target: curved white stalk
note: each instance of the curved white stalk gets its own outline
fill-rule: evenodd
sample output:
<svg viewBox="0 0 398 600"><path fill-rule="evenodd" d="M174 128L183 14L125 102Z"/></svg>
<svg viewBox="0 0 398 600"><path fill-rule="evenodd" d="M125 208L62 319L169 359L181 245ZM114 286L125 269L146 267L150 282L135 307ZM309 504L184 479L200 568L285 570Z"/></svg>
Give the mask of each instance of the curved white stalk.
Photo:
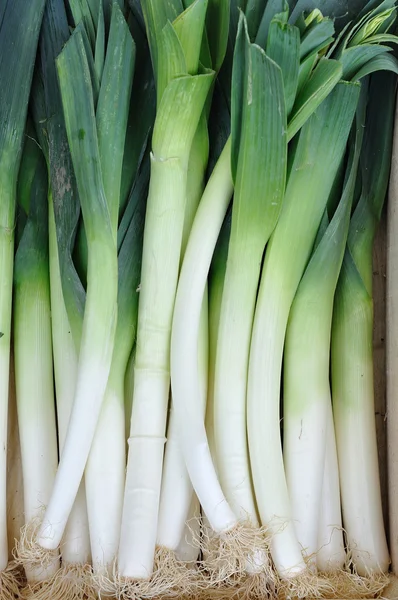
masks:
<svg viewBox="0 0 398 600"><path fill-rule="evenodd" d="M318 537L318 550L316 555L317 567L321 572L332 572L340 570L344 567L346 560L346 554L344 546L342 523L340 493L339 475L332 407L331 402L329 402L327 408L326 449L323 477L321 507L319 520Z"/></svg>
<svg viewBox="0 0 398 600"><path fill-rule="evenodd" d="M217 471L214 426L214 384L218 335L222 298L223 288L225 276L230 230L230 219L228 214L221 230L212 260L208 279L209 347L208 384L208 392L205 421L206 433L211 454L216 471Z"/></svg>
<svg viewBox="0 0 398 600"><path fill-rule="evenodd" d="M146 195L140 195L118 255L118 319L114 352L103 405L85 471L91 546L94 572L110 575L119 548L125 477L126 459L125 418L125 375L135 338L137 323L138 295L137 289L140 277L142 242Z"/></svg>
<svg viewBox="0 0 398 600"><path fill-rule="evenodd" d="M163 468L162 485L160 502L157 541L159 545L176 551L186 528L186 523L193 500L195 496L180 447L178 426L175 411L172 404L170 410L164 465ZM207 296L205 292L201 311L198 349L197 353L200 391L199 391L200 401L204 412L206 407L208 362L208 307Z"/></svg>
<svg viewBox="0 0 398 600"><path fill-rule="evenodd" d="M112 568L119 545L124 486L126 458L126 446L123 434L125 427L123 377L121 377L121 390L109 380L100 416L86 467L85 476L87 501L89 508L89 523L92 559L94 572L107 574Z"/></svg>
<svg viewBox="0 0 398 600"><path fill-rule="evenodd" d="M379 472L374 402L372 266L373 242L387 192L392 146L392 134L396 92L396 78L389 73L375 73L369 83L366 113L366 124L361 155L361 194L351 219L347 248L336 292L333 320L331 352L331 369L333 410L339 466L343 520L351 560L358 574L365 575L388 571L390 559L384 527ZM380 112L380 98L382 94L384 101L384 110Z"/></svg>
<svg viewBox="0 0 398 600"><path fill-rule="evenodd" d="M249 521L254 527L258 526L258 519L252 485L248 452L246 426L246 396L247 374L252 323L255 306L255 300L260 274L262 249L255 243L244 248L236 239L234 244L230 245L218 333L218 337L214 386L214 435L217 465L221 484L232 510L242 522Z"/></svg>
<svg viewBox="0 0 398 600"><path fill-rule="evenodd" d="M14 333L14 346L18 421L20 436L23 477L25 523L28 524L42 516L42 510L47 504L53 489L58 460L54 391L50 307L50 295L48 273L48 262L37 257L34 248L29 261L27 251L30 247L25 247L21 258L23 262L19 262L17 252L15 276ZM55 558L48 566L26 567L27 580L32 582L45 580L53 575L59 567L59 561Z"/></svg>
<svg viewBox="0 0 398 600"><path fill-rule="evenodd" d="M251 465L257 504L262 524L270 527L273 534L271 541L271 553L276 567L280 575L288 578L304 572L306 567L294 528L283 460L280 433L280 404L282 360L286 329L291 305L314 243L316 235L337 170L345 150L359 95L359 87L351 84L339 83L301 130L287 187L281 215L276 228L267 247L255 314L250 351L248 382L248 433Z"/></svg>
<svg viewBox="0 0 398 600"><path fill-rule="evenodd" d="M292 516L298 541L312 566L316 566L316 554L318 547L318 532L325 461L328 407L331 403L330 378L330 346L334 296L346 245L353 197L357 175L363 128L361 122L356 125L358 133L347 170L348 178L330 224L326 212L318 232L319 242L314 251L299 285L290 310L284 349L284 384L283 388L284 404L284 445L283 450L286 478L292 510Z"/></svg>
<svg viewBox="0 0 398 600"><path fill-rule="evenodd" d="M211 457L204 425L203 408L200 399L200 389L197 356L201 307L212 256L233 191L230 163L231 144L228 140L207 185L195 218L181 270L174 310L171 347L171 377L173 393L173 403L179 428L181 448L193 487L213 529L217 532L226 531L237 524L237 519L224 497Z"/></svg>
<svg viewBox="0 0 398 600"><path fill-rule="evenodd" d="M372 302L348 252L344 261L336 298L332 340L332 386L333 408L339 467L344 529L347 533L347 543L353 562L358 573L365 576L369 573L388 570L389 557L384 528L381 500L374 406L372 341L373 331L373 309Z"/></svg>
<svg viewBox="0 0 398 600"><path fill-rule="evenodd" d="M160 501L157 541L158 545L176 551L184 530L194 494L193 490L178 441L179 437L175 414L171 400L169 406L169 419L164 460ZM209 150L209 144L206 118L203 112L192 145L188 164L187 183L187 195L182 238L180 263L182 263L195 215L203 193L205 176ZM198 354L198 367L200 375L201 399L205 411L206 404L208 381L208 310L207 293L205 292L202 308L200 323Z"/></svg>
<svg viewBox="0 0 398 600"><path fill-rule="evenodd" d="M88 244L87 290L79 357L75 396L67 433L52 492L36 542L48 551L57 548L60 543L80 485L91 446L105 393L112 360L117 316L117 282L118 274L116 236L112 229L101 173L90 74L81 32L75 30L57 59L57 65L68 139L79 192ZM81 76L74 78L76 70Z"/></svg>
<svg viewBox="0 0 398 600"><path fill-rule="evenodd" d="M62 452L74 398L76 382L78 357L73 339L62 291L62 287L52 197L50 193L49 198L49 255L52 334L57 413L59 450ZM84 483L82 482L66 526L62 544L62 562L68 564L87 564L90 560L90 544L88 528L87 509Z"/></svg>
<svg viewBox="0 0 398 600"><path fill-rule="evenodd" d="M231 228L218 331L214 387L214 427L217 465L221 486L232 509L241 522L249 522L255 528L259 525L252 481L247 434L247 382L251 335L264 249L278 221L285 192L287 159L287 123L282 68L255 44L251 45L244 21L240 18L234 55L231 108L232 166L235 186Z"/></svg>

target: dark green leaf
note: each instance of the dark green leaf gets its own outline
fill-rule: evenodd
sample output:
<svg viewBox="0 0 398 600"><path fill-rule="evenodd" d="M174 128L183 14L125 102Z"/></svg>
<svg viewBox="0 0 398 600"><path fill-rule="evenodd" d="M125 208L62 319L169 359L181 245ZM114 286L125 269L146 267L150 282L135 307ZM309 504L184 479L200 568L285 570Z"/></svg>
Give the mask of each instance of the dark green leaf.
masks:
<svg viewBox="0 0 398 600"><path fill-rule="evenodd" d="M298 83L300 59L300 37L299 30L295 27L281 22L274 19L270 25L267 46L267 55L278 64L281 69L283 78L286 110L287 115L289 115L294 103L296 95Z"/></svg>
<svg viewBox="0 0 398 600"><path fill-rule="evenodd" d="M277 15L285 14L287 20L288 14L288 6L285 0L268 0L267 4L260 23L257 34L256 33L255 43L259 45L260 47L265 49L267 43L269 28L270 24L272 20ZM282 21L284 19L280 18L278 19Z"/></svg>

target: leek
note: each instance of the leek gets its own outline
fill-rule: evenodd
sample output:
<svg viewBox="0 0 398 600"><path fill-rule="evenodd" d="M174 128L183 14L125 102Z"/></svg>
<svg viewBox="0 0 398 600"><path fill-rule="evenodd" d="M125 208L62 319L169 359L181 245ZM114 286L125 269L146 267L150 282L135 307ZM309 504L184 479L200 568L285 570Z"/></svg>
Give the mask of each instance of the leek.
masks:
<svg viewBox="0 0 398 600"><path fill-rule="evenodd" d="M126 458L125 453L124 375L128 358L132 348L135 335L138 296L135 291L138 285L142 221L142 210L136 212L125 235L118 254L118 292L117 323L111 365L101 410L85 471L85 478L93 569L95 573L108 573L116 557L119 544ZM125 141L135 60L135 45L119 6L115 3L112 9L109 34L96 111L96 125L101 173L112 231L116 233L119 220L120 197Z"/></svg>
<svg viewBox="0 0 398 600"><path fill-rule="evenodd" d="M66 215L71 216L78 203L78 195L69 153L65 151L67 140L55 64L55 59L69 35L65 10L60 0L47 0L40 45L41 51L41 68L44 91L44 116L37 115L35 119L37 129L46 128L40 138L43 147L43 140L47 140L47 159L49 175L49 253L52 335L59 446L60 453L62 453L75 392L78 356L69 316L75 326L76 321L71 310L68 314L64 297L69 298L68 293L77 299L77 313L80 308L79 304L81 288L75 285L75 279L61 276L66 271L73 273L73 267L67 259L69 242L65 235L65 221L60 222ZM79 583L80 569L90 562L90 551L87 512L84 484L81 484L63 537L62 554L62 566L74 570L74 576ZM58 247L57 232L66 243L66 247L61 243ZM46 119L45 115L51 115L51 119ZM63 288L63 280L68 284ZM57 576L57 581L63 579Z"/></svg>
<svg viewBox="0 0 398 600"><path fill-rule="evenodd" d="M118 320L114 353L103 406L88 460L85 472L90 524L90 532L92 537L93 566L96 572L110 573L117 553L120 536L120 530L124 485L126 454L125 431L124 379L128 360L135 338L138 306L138 289L141 261L142 240L146 195L140 198L118 256L119 274L118 301Z"/></svg>
<svg viewBox="0 0 398 600"><path fill-rule="evenodd" d="M238 31L234 60L232 86L232 168L235 185L231 229L218 332L214 392L216 460L222 488L231 507L241 521L249 520L256 527L258 522L252 487L247 445L245 412L247 371L251 331L263 251L278 219L285 189L287 154L287 127L282 75L281 69L263 52L252 52L241 19ZM243 73L248 78L240 82Z"/></svg>
<svg viewBox="0 0 398 600"><path fill-rule="evenodd" d="M157 542L159 546L176 551L183 534L191 504L194 498L192 485L188 475L178 442L178 427L171 397L162 481ZM204 188L206 171L209 154L209 138L207 125L206 110L204 110L201 117L193 140L188 164L187 183L187 194L182 239L180 264L182 262L192 225ZM208 372L208 311L207 290L203 298L198 347L198 366L200 374L200 394L203 411L206 407ZM191 11L186 11L176 23L180 38L187 44L191 30L195 29L199 32L203 26L203 20L207 14L206 21L215 33L217 24L214 16L210 24L210 15L203 10L204 3L193 2ZM191 40L190 47L191 72L196 70L199 57L197 51L200 46L196 46L196 54L192 52L195 40ZM226 38L227 30L222 31L222 21L218 43L222 45L223 33ZM223 59L218 48L215 67ZM221 10L229 8L227 1L219 4ZM203 32L202 49L204 41L208 40L206 28ZM210 55L205 57L208 61L207 67L212 67ZM214 3L210 1L209 12ZM209 95L206 108L211 100Z"/></svg>
<svg viewBox="0 0 398 600"><path fill-rule="evenodd" d="M42 547L50 550L59 546L82 477L97 423L105 391L111 363L116 325L117 309L117 266L116 233L112 227L101 175L97 134L95 126L94 104L88 62L86 56L83 37L80 31L75 31L64 47L57 60L57 64L68 139L79 192L88 244L88 273L87 292L80 349L75 397L68 430L53 490L37 540ZM106 286L101 285L104 276L107 282ZM79 73L75 79L72 73Z"/></svg>
<svg viewBox="0 0 398 600"><path fill-rule="evenodd" d="M339 465L344 529L347 533L347 542L355 569L361 576L388 570L389 559L382 514L374 411L372 347L373 314L372 299L372 245L387 189L392 147L392 129L396 86L395 77L389 74L374 74L371 79L367 112L368 118L361 158L361 195L351 219L347 247L337 289L333 317L331 362L333 407ZM384 111L378 110L380 94L384 97Z"/></svg>
<svg viewBox="0 0 398 600"><path fill-rule="evenodd" d="M325 573L331 573L340 572L345 566L347 558L344 544L341 507L338 462L332 406L330 401L327 405L326 428L326 442L321 501L318 525L318 538L316 560L318 570Z"/></svg>
<svg viewBox="0 0 398 600"><path fill-rule="evenodd" d="M202 507L215 531L225 531L237 524L236 517L224 498L221 488L214 470L204 427L203 409L200 400L199 390L197 354L201 306L212 255L233 191L232 177L230 168L231 144L229 139L226 144L206 187L193 224L180 275L174 310L171 346L171 371L174 409L176 413L180 436L180 444L192 484L198 496ZM185 324L189 323L188 336ZM202 238L206 228L206 239ZM202 249L199 256L197 248ZM191 278L194 271L196 278Z"/></svg>
<svg viewBox="0 0 398 600"><path fill-rule="evenodd" d="M16 394L20 436L24 494L24 507L25 523L29 524L41 517L42 506L47 504L53 487L58 460L57 435L55 413L51 327L48 244L47 170L45 161L36 141L27 138L24 151L38 154L34 176L30 184L29 216L15 258L14 281L14 310L13 315ZM35 567L25 564L25 570L29 584L45 580L53 575L59 566L58 556L54 556L48 565Z"/></svg>
<svg viewBox="0 0 398 600"><path fill-rule="evenodd" d="M180 277L173 320L171 364L172 368L172 384L174 405L180 424L180 443L193 485L212 528L217 533L231 531L231 535L226 537L222 543L232 544L229 548L237 562L230 563L233 572L237 569L253 570L254 564L249 556L253 556L253 539L244 546L239 547L241 540L235 530L238 524L238 520L225 498L215 471L201 414L201 406L197 391L199 386L197 366L198 304L202 299L209 267L214 248L228 205L227 189L229 173L225 166L225 154L215 169L202 199L188 244ZM291 113L299 117L295 122L302 124L336 84L336 76L340 76L341 71L336 61L330 61L335 63L333 70L323 81L309 87L297 102L295 110ZM218 187L224 191L217 204L215 196ZM214 222L210 230L209 223L212 211ZM262 55L261 50L252 50ZM274 62L269 62L278 70Z"/></svg>
<svg viewBox="0 0 398 600"><path fill-rule="evenodd" d="M147 26L157 85L158 104L152 140L151 171L144 235L132 411L125 493L118 561L120 574L131 579L147 579L152 575L156 537L170 380L169 363L171 322L178 275L186 200L188 159L195 132L213 79L213 72L187 76L188 58L177 33L177 27L166 21L163 11L167 9L161 2L149 2L142 3L147 24L154 19L154 26ZM200 44L201 38L195 30L194 38ZM201 0L197 4L207 7Z"/></svg>
<svg viewBox="0 0 398 600"><path fill-rule="evenodd" d="M6 462L10 348L11 326L12 280L14 253L14 226L16 195L16 185L23 143L23 138L37 45L44 8L45 0L40 0L27 6L23 0L3 3L0 12L0 78L1 82L0 97L0 160L1 196L0 225L1 229L0 242L0 262L3 281L0 294L0 328L1 334L0 363L1 379L0 402L0 495L0 574L6 569L8 560L6 496L7 483L6 479L7 467ZM12 582L12 577L4 573L1 577L5 587Z"/></svg>
<svg viewBox="0 0 398 600"><path fill-rule="evenodd" d="M354 193L361 141L357 141L348 169L346 185L341 200L331 221L312 256L299 285L290 310L286 334L284 354L284 383L283 387L284 415L283 445L286 480L292 508L292 517L298 541L309 560L315 563L318 546L318 531L326 450L328 406L331 402L329 379L330 341L334 294L343 258L348 231L350 212ZM355 126L360 135L363 130L360 123Z"/></svg>
<svg viewBox="0 0 398 600"><path fill-rule="evenodd" d="M282 577L291 577L303 571L301 550L295 534L283 463L279 424L279 403L283 345L290 308L300 280L309 257L334 179L345 150L359 95L359 84L339 83L313 114L301 130L289 177L281 215L266 252L254 320L249 361L247 406L248 414L248 438L253 480L261 522L272 529L271 552L275 566Z"/></svg>

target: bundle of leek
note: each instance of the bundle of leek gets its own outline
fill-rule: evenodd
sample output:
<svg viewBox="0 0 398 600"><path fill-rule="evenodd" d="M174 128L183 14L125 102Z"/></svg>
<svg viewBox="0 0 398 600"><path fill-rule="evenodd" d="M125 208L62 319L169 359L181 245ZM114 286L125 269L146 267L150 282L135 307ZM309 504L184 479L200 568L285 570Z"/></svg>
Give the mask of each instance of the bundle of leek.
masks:
<svg viewBox="0 0 398 600"><path fill-rule="evenodd" d="M11 595L17 592L13 565L8 566L7 518L6 495L7 483L6 479L7 469L6 461L10 350L12 293L14 250L14 226L18 171L21 158L25 125L34 64L45 0L39 0L26 6L23 0L3 3L0 9L0 78L1 82L0 97L0 196L0 259L2 282L0 293L0 364L1 376L0 407L0 588Z"/></svg>
<svg viewBox="0 0 398 600"><path fill-rule="evenodd" d="M316 9L306 13L301 0L291 10L283 0L169 0L131 0L129 9L122 0L47 0L31 100L31 116L20 169L19 164L28 97L42 10L37 12L23 51L32 61L14 65L25 103L10 111L6 100L15 96L12 78L0 56L0 68L11 91L0 91L0 115L13 129L1 136L4 185L5 274L11 272L17 170L19 209L13 315L17 397L25 489L25 528L17 549L28 579L24 595L89 598L99 595L134 598L216 594L253 596L327 594L358 596L381 589L389 560L382 521L373 415L371 337L371 247L387 186L396 77L374 71L398 71L390 46L398 40L390 31L396 19L395 0L373 0L337 34L336 22ZM8 295L4 303L4 368L8 374L11 301ZM353 468L352 436L369 459L370 470ZM0 32L9 33L16 17L9 1L0 11ZM376 110L379 93L385 94L385 113ZM280 395L283 399L283 447L280 424ZM5 53L11 41L0 35L0 47ZM13 587L14 579L4 570L1 578ZM323 8L334 12L334 1ZM43 518L38 505L47 505ZM366 526L360 531L357 515Z"/></svg>
<svg viewBox="0 0 398 600"><path fill-rule="evenodd" d="M80 483L79 469L84 468L89 453L85 475L88 521L94 577L106 575L115 558L119 542L125 465L124 374L135 336L142 237L146 193L147 169L143 167L127 201L121 197L122 182L135 179L152 114L150 101L141 126L141 135L135 135L134 143L126 137L134 63L134 45L126 22L117 4L112 7L106 53L103 23L105 14L99 6L94 62L85 27L80 21L57 60L59 85L55 68L55 58L69 36L63 0L50 0L47 6L43 45L43 74L48 118L49 159L52 187L50 210L50 239L52 243L52 275L53 317L57 320L53 330L55 354L64 368L58 370L57 388L64 385L65 397L57 393L61 448L75 435L72 415L81 410L89 411L90 419L81 421L80 426L88 426L92 433L75 455L75 487ZM92 594L93 582L90 569L83 573L80 585L76 569L85 565L91 556L81 529L86 510L83 488L69 488L71 482L61 473L72 457L63 448L58 475L59 488L55 487L52 508L57 529L55 538L48 537L45 531L49 524L46 515L38 537L42 546L56 548L66 526L62 547L62 559L68 570L56 575L60 595ZM97 414L85 394L73 404L76 382L76 356L81 362L84 335L98 354L102 346L84 322L94 317L99 321L90 324L99 335L109 336L109 321L89 309L90 282L94 281L92 304L97 305L99 296L106 304L100 280L96 281L101 272L89 263L102 259L96 250L98 243L109 257L113 242L118 264L118 293L117 324L113 351L105 345L104 350L111 353L110 373L100 372L105 382L104 401L98 397ZM89 222L81 230L81 238L86 242L88 261L87 296L73 264L72 253L79 213L79 196L82 205L83 219ZM131 157L135 152L136 164L123 169L126 143ZM55 501L63 485L68 485L69 496L62 505ZM87 180L96 182L99 197L85 185ZM108 241L108 250L99 237L102 211L103 234ZM65 355L70 357L69 371L65 369ZM79 96L79 104L70 98L70 92ZM74 84L69 83L76 70L79 74ZM54 582L49 580L48 585L54 594ZM62 514L63 522L57 520L57 514ZM102 411L97 425L98 413L102 405ZM147 85L144 78L138 85ZM71 156L66 150L69 141ZM113 232L111 245L109 234ZM109 298L113 298L110 286Z"/></svg>

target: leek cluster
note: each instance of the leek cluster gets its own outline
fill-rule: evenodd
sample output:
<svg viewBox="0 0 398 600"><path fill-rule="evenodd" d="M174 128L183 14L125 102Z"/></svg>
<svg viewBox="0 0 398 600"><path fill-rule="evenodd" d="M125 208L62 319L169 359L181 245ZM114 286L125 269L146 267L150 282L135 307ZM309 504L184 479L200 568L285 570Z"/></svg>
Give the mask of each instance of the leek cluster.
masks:
<svg viewBox="0 0 398 600"><path fill-rule="evenodd" d="M382 512L374 412L372 337L372 248L386 196L390 172L398 59L394 57L396 9L395 0L374 0L342 16L332 0L318 8L300 0L291 7L283 0L34 0L26 8L21 0L7 0L0 15L0 429L0 597L75 598L153 598L218 595L247 597L361 597L379 592L386 585L389 557ZM24 525L15 543L7 538L7 428L10 369L14 374L22 473Z"/></svg>

